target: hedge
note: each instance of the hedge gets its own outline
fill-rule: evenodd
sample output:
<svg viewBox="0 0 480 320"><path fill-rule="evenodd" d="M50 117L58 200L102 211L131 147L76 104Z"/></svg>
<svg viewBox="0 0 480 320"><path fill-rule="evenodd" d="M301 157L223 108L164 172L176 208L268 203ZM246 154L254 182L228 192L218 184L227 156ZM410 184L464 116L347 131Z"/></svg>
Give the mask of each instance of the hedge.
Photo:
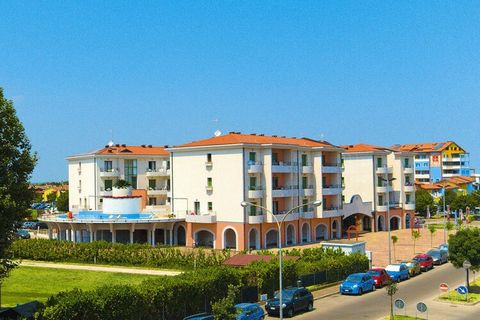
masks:
<svg viewBox="0 0 480 320"><path fill-rule="evenodd" d="M182 249L171 247L153 247L147 244L127 244L111 243L103 241L99 241L88 243L75 243L67 241L63 241L43 239L26 239L16 241L12 244L11 249L13 257L20 259L26 259L59 262L91 263L95 262L101 264L123 265L168 268L172 268L185 270L192 269L196 266L200 268L221 265L225 259L230 258L230 250L219 251L200 249Z"/></svg>

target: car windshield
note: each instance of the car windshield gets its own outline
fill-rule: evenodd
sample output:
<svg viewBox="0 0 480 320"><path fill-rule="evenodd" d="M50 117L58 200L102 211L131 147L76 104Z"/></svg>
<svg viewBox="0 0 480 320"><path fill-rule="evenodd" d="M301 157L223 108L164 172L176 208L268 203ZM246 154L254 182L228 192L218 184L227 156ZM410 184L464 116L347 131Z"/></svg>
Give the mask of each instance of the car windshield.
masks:
<svg viewBox="0 0 480 320"><path fill-rule="evenodd" d="M380 276L380 272L375 270L372 270L368 271L368 275L369 274L373 276Z"/></svg>
<svg viewBox="0 0 480 320"><path fill-rule="evenodd" d="M427 252L427 254L433 257L436 257L440 255L440 251L434 250Z"/></svg>
<svg viewBox="0 0 480 320"><path fill-rule="evenodd" d="M427 262L428 260L428 258L424 257L417 257L413 259L419 262Z"/></svg>
<svg viewBox="0 0 480 320"><path fill-rule="evenodd" d="M414 263L413 262L410 262L406 263L407 267L414 267Z"/></svg>
<svg viewBox="0 0 480 320"><path fill-rule="evenodd" d="M390 265L386 267L386 270L389 271L400 271L400 265Z"/></svg>
<svg viewBox="0 0 480 320"><path fill-rule="evenodd" d="M361 282L362 278L362 275L351 275L347 277L346 281L357 283L357 282Z"/></svg>
<svg viewBox="0 0 480 320"><path fill-rule="evenodd" d="M289 290L285 291L286 290L282 291L282 300L291 300L294 294L294 291ZM274 298L279 299L279 292L277 292L274 297Z"/></svg>

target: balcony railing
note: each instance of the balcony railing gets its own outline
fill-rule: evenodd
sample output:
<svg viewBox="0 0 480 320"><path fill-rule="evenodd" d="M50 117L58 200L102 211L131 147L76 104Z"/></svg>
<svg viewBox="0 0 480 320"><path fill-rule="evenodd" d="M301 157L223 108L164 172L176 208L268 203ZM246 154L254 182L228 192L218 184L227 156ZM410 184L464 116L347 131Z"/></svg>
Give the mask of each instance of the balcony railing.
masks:
<svg viewBox="0 0 480 320"><path fill-rule="evenodd" d="M248 173L261 173L263 170L263 163L259 161L248 161L247 165Z"/></svg>
<svg viewBox="0 0 480 320"><path fill-rule="evenodd" d="M198 214L193 213L193 212L186 215L185 218L186 222L205 223L215 223L216 221L216 212L214 211L206 211L208 212L200 213L196 213Z"/></svg>
<svg viewBox="0 0 480 320"><path fill-rule="evenodd" d="M149 176L157 176L168 175L169 173L169 169L168 169L164 167L156 169L150 168L146 169L146 175Z"/></svg>

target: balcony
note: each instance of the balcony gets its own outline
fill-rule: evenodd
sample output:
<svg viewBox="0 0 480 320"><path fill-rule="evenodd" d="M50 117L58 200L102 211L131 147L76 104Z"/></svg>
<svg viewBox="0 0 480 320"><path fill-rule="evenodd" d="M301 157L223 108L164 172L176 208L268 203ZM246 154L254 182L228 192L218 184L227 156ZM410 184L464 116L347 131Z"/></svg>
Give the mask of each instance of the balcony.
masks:
<svg viewBox="0 0 480 320"><path fill-rule="evenodd" d="M112 189L108 188L106 189L103 187L101 187L100 190L99 195L103 197L107 197L112 196Z"/></svg>
<svg viewBox="0 0 480 320"><path fill-rule="evenodd" d="M211 211L201 214L188 214L184 217L186 222L197 223L216 223L216 212L212 211Z"/></svg>
<svg viewBox="0 0 480 320"><path fill-rule="evenodd" d="M335 217L341 215L341 208L336 206L323 206L323 212L317 217L322 218Z"/></svg>
<svg viewBox="0 0 480 320"><path fill-rule="evenodd" d="M293 212L289 214L286 216L287 211L282 211L274 213L275 218L271 213L267 214L267 222L271 223L277 221L275 220L282 221L284 218L285 220L283 221L294 221L299 219L299 215L301 215L297 212Z"/></svg>
<svg viewBox="0 0 480 320"><path fill-rule="evenodd" d="M168 191L169 193L169 188L167 187L162 187L158 188L149 188L147 191L147 195L152 196L167 195Z"/></svg>
<svg viewBox="0 0 480 320"><path fill-rule="evenodd" d="M213 192L213 186L211 185L207 185L206 187L205 185L206 192Z"/></svg>
<svg viewBox="0 0 480 320"><path fill-rule="evenodd" d="M107 169L101 168L100 171L100 177L103 178L111 178L120 177L120 172L118 168L116 169L111 168Z"/></svg>
<svg viewBox="0 0 480 320"><path fill-rule="evenodd" d="M284 161L283 162L273 161L272 164L272 173L294 173L298 172L298 165L296 162Z"/></svg>
<svg viewBox="0 0 480 320"><path fill-rule="evenodd" d="M404 167L404 174L412 174L414 173L414 169L411 167Z"/></svg>
<svg viewBox="0 0 480 320"><path fill-rule="evenodd" d="M322 173L342 173L342 168L340 163L323 163L322 166Z"/></svg>
<svg viewBox="0 0 480 320"><path fill-rule="evenodd" d="M415 203L405 203L403 207L406 210L415 210Z"/></svg>
<svg viewBox="0 0 480 320"><path fill-rule="evenodd" d="M376 211L382 212L386 212L387 210L387 204L382 204L384 205L377 205L376 209L378 210Z"/></svg>
<svg viewBox="0 0 480 320"><path fill-rule="evenodd" d="M300 214L300 217L304 219L313 219L315 216L314 208L312 206L310 209L310 207L306 209L308 210L302 210Z"/></svg>
<svg viewBox="0 0 480 320"><path fill-rule="evenodd" d="M306 163L307 164L302 164L301 169L303 174L312 174L313 172L313 168L312 164Z"/></svg>
<svg viewBox="0 0 480 320"><path fill-rule="evenodd" d="M315 193L314 187L313 185L310 185L306 186L302 186L302 192L303 196L308 197L310 197L314 195Z"/></svg>
<svg viewBox="0 0 480 320"><path fill-rule="evenodd" d="M259 186L250 186L248 192L248 197L251 199L263 198L264 196L264 192L263 187Z"/></svg>
<svg viewBox="0 0 480 320"><path fill-rule="evenodd" d="M322 194L325 195L334 195L341 194L342 192L342 187L339 185L324 185L322 189Z"/></svg>
<svg viewBox="0 0 480 320"><path fill-rule="evenodd" d="M385 185L380 185L376 187L377 194L378 193L386 193L388 191L392 192L393 191L392 189L392 185L388 186L388 187Z"/></svg>
<svg viewBox="0 0 480 320"><path fill-rule="evenodd" d="M205 165L207 169L211 169L213 166L213 162L211 161L207 161L206 160Z"/></svg>
<svg viewBox="0 0 480 320"><path fill-rule="evenodd" d="M385 174L389 173L389 174L393 172L393 168L391 167L383 166L381 167L377 167L376 169L376 173L379 174Z"/></svg>
<svg viewBox="0 0 480 320"><path fill-rule="evenodd" d="M265 216L263 215L257 215L255 216L248 216L248 223L251 224L259 224L264 222L265 218Z"/></svg>
<svg viewBox="0 0 480 320"><path fill-rule="evenodd" d="M258 173L262 173L263 171L263 163L261 162L253 161L249 161L247 165L248 174L249 173L253 173L251 174Z"/></svg>
<svg viewBox="0 0 480 320"><path fill-rule="evenodd" d="M404 192L414 192L415 190L415 188L413 184L411 183L405 183L404 188Z"/></svg>
<svg viewBox="0 0 480 320"><path fill-rule="evenodd" d="M278 186L274 186L272 192L272 197L285 197L298 196L298 186L288 186L282 187Z"/></svg>
<svg viewBox="0 0 480 320"><path fill-rule="evenodd" d="M152 177L169 176L170 174L170 169L164 168L161 168L157 169L147 169L145 173L146 176L148 177Z"/></svg>

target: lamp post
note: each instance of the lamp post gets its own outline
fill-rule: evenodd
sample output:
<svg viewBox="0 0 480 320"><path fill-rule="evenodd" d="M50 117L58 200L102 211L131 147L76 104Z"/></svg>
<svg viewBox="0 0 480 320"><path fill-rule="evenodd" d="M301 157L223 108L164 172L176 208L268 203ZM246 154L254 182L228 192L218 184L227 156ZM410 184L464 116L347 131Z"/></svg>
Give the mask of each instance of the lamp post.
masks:
<svg viewBox="0 0 480 320"><path fill-rule="evenodd" d="M390 216L390 187L389 189L390 182L395 180L397 178L388 178L388 166L387 169L387 179L380 177L381 180L386 182L387 192L387 214L388 234L388 248L389 264L391 264L391 235Z"/></svg>
<svg viewBox="0 0 480 320"><path fill-rule="evenodd" d="M445 201L445 185L443 185L443 207L444 223L444 243L446 243L446 218Z"/></svg>
<svg viewBox="0 0 480 320"><path fill-rule="evenodd" d="M284 214L281 220L278 220L276 216L271 211L264 207L250 202L245 201L241 202L241 206L245 208L249 206L257 207L271 214L275 221L277 225L278 229L278 237L279 259L279 315L280 319L283 319L283 310L282 287L282 235L281 237L282 231L282 226L285 219L289 214L300 208L304 206L312 205L316 207L320 206L322 203L322 201L318 200L309 203L296 206L292 208Z"/></svg>

